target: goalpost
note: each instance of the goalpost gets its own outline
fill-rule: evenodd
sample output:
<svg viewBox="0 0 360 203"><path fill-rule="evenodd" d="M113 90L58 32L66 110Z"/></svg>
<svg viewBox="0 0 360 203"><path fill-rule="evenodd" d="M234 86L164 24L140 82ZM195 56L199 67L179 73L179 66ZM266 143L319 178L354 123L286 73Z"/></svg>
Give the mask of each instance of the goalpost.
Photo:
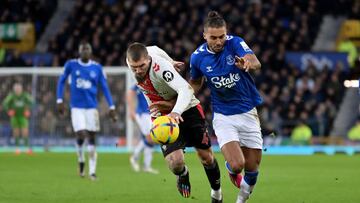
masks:
<svg viewBox="0 0 360 203"><path fill-rule="evenodd" d="M31 94L34 101L34 104L31 110L31 115L29 124L31 144L36 145L40 145L73 146L73 135L70 117L69 107L64 117L59 116L56 110L56 89L58 77L63 71L62 67L19 67L15 68L0 68L0 98L2 102L7 94L13 90L13 83L20 82L23 86L23 90ZM126 143L127 150L131 150L134 131L134 123L129 119L126 107L126 92L133 83L131 74L128 67L104 67L109 87L115 104L119 119L115 124L108 118L108 106L99 86L98 105L101 129L97 136L99 146L114 146L120 140L120 145ZM9 119L5 111L0 106L0 132L3 136L0 136L0 145L7 145L10 141L10 132ZM64 100L65 104L69 104L69 87L67 84L64 95Z"/></svg>

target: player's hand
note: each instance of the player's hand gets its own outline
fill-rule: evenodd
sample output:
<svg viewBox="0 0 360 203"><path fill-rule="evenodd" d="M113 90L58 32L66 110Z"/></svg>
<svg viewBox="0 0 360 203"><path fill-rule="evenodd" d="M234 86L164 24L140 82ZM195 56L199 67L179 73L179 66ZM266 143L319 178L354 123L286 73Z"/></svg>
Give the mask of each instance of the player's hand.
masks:
<svg viewBox="0 0 360 203"><path fill-rule="evenodd" d="M154 115L161 112L162 111L171 111L175 105L176 101L176 99L172 99L174 100L164 101L160 101L154 102L149 105L150 113Z"/></svg>
<svg viewBox="0 0 360 203"><path fill-rule="evenodd" d="M10 110L9 109L7 113L9 117L11 117L15 116L15 110L11 109Z"/></svg>
<svg viewBox="0 0 360 203"><path fill-rule="evenodd" d="M179 61L175 61L174 60L173 65L177 72L182 72L185 68L185 66L184 62Z"/></svg>
<svg viewBox="0 0 360 203"><path fill-rule="evenodd" d="M63 102L61 103L57 103L57 110L60 115L64 115L65 113L65 106Z"/></svg>
<svg viewBox="0 0 360 203"><path fill-rule="evenodd" d="M171 113L166 116L168 116L172 118L179 124L179 123L184 121L180 114L179 114L175 112L171 112Z"/></svg>
<svg viewBox="0 0 360 203"><path fill-rule="evenodd" d="M31 113L28 109L25 109L24 114L25 117L28 118L30 117Z"/></svg>
<svg viewBox="0 0 360 203"><path fill-rule="evenodd" d="M243 71L248 72L250 69L251 71L251 66L252 66L251 62L244 57L235 56L235 65L242 70L245 70Z"/></svg>
<svg viewBox="0 0 360 203"><path fill-rule="evenodd" d="M116 122L118 119L117 114L115 110L116 109L110 109L109 112L109 116L113 122Z"/></svg>

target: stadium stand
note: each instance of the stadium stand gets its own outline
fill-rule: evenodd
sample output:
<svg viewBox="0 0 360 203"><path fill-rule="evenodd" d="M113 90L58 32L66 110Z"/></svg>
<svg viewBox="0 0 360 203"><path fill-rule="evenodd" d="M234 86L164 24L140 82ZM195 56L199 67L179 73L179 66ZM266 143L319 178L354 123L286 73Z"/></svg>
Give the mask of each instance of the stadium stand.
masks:
<svg viewBox="0 0 360 203"><path fill-rule="evenodd" d="M328 136L330 132L344 92L343 82L347 77L347 72L341 63L337 64L335 68L325 67L321 69L310 63L303 71L284 60L287 51L310 51L317 36L323 15L332 15L336 16L347 14L348 18L359 19L359 4L349 0L345 0L341 2L333 0L312 0L308 1L296 0L278 1L280 0L265 1L255 0L234 2L227 0L209 2L205 0L191 1L181 0L172 2L156 0L94 1L78 0L74 9L66 21L62 23L60 30L49 42L48 51L53 57L52 66L62 66L66 60L76 56L78 43L82 40L88 40L92 45L96 60L105 66L114 66L125 65L125 51L128 44L134 41L139 41L149 45L157 45L167 51L175 59L189 63L189 57L196 47L203 42L202 35L202 22L208 10L215 9L223 14L228 23L229 32L243 37L261 61L263 69L254 73L254 78L259 89L264 97L264 104L261 108L261 117L265 128L287 138L301 119L311 128L314 136ZM41 23L41 31L50 17L51 11L55 7L48 4L33 8L29 6L28 10L35 9L40 10L46 8L45 15L37 16L20 17L16 12L12 17L5 13L15 13L9 11L3 13L1 19L12 19L16 21L28 20ZM210 124L212 115L209 103L210 91L204 88L198 96L205 108L206 115ZM37 99L44 105L54 102L54 93L42 88ZM113 92L123 92L125 87L124 83L108 79ZM119 95L114 94L114 100L119 102L118 107L126 105ZM46 110L39 110L42 116L54 117L55 112L50 113ZM3 90L8 88L11 81L1 84ZM15 1L6 1L11 9ZM49 126L38 130L50 131ZM124 107L118 113L125 113ZM42 81L46 83L51 81Z"/></svg>

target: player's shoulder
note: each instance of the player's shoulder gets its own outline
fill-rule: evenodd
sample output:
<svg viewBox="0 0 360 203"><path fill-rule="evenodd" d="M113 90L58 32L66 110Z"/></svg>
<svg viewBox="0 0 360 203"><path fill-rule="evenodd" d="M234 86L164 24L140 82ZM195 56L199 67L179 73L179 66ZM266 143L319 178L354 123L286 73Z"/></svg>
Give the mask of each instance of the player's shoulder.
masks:
<svg viewBox="0 0 360 203"><path fill-rule="evenodd" d="M231 35L227 35L226 37L226 41L230 43L230 44L239 43L245 40L242 39L244 38L239 37L241 36Z"/></svg>
<svg viewBox="0 0 360 203"><path fill-rule="evenodd" d="M64 66L69 66L75 64L76 64L78 63L78 59L74 58L72 59L70 59L66 61Z"/></svg>

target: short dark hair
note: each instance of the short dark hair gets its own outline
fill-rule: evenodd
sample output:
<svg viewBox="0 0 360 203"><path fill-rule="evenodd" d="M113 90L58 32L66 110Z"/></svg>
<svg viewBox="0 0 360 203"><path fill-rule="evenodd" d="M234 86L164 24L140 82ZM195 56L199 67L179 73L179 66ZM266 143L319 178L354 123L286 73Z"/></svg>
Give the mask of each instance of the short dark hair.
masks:
<svg viewBox="0 0 360 203"><path fill-rule="evenodd" d="M204 28L205 30L210 27L215 28L226 27L226 23L224 19L218 12L214 11L210 11L208 14L204 24Z"/></svg>
<svg viewBox="0 0 360 203"><path fill-rule="evenodd" d="M127 58L132 60L133 61L139 61L143 56L147 56L148 54L146 47L144 44L136 42L133 43L128 46L128 48L126 54L127 54Z"/></svg>

